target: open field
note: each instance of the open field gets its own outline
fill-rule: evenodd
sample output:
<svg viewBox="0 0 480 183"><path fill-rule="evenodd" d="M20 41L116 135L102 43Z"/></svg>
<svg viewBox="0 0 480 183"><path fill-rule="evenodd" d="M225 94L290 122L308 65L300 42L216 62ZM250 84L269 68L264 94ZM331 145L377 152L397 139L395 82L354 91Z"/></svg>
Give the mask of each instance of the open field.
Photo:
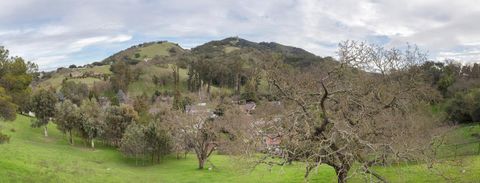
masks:
<svg viewBox="0 0 480 183"><path fill-rule="evenodd" d="M52 77L40 83L40 87L49 87L58 88L61 86L62 82L65 78L69 78L69 81L73 81L87 84L89 86L93 86L94 81L101 81L100 79L96 78L89 77L83 78L70 78L69 74L73 72L79 73L84 74L82 73L90 72L106 74L111 74L110 67L110 65L104 65L102 66L97 66L90 68L82 68L70 69L63 71L59 72L55 72Z"/></svg>
<svg viewBox="0 0 480 183"><path fill-rule="evenodd" d="M141 54L140 55L140 58L148 58L150 59L155 57L156 56L168 56L170 55L169 50L173 47L179 47L172 43L168 42L165 42L161 43L157 43L150 45L146 47L141 47L137 53Z"/></svg>
<svg viewBox="0 0 480 183"><path fill-rule="evenodd" d="M216 168L212 170L197 170L196 158L191 154L185 159L177 160L172 157L168 157L159 165L136 165L134 160L125 158L115 149L99 145L97 150L92 150L84 146L82 142L78 139L75 147L67 144L66 137L57 130L54 125L49 124L49 137L43 137L42 129L35 129L30 127L30 118L19 115L15 122L0 122L2 132L11 136L10 143L0 145L0 182L243 182L303 182L303 173L304 169L301 163L297 163L283 167L275 167L270 170L265 166L259 166L253 170L239 165L244 164L238 160L221 155L215 155L210 159ZM435 169L427 169L425 164L411 165L403 165L374 168L392 182L474 182L480 180L480 156L460 157L453 161L447 161L434 165ZM313 172L310 178L311 182L336 182L334 170L327 166L321 166L317 171ZM351 171L353 177L350 182L364 182L363 177ZM462 131L471 130L472 126L458 128L455 133ZM449 179L442 178L439 174L446 175ZM476 130L480 130L478 127L472 127Z"/></svg>

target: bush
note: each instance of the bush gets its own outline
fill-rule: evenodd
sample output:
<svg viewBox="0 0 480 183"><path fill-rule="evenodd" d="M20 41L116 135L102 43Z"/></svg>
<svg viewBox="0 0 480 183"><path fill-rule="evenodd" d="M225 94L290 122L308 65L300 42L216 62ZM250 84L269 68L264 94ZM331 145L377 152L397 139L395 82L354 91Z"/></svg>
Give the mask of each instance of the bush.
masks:
<svg viewBox="0 0 480 183"><path fill-rule="evenodd" d="M446 110L450 120L460 123L467 123L476 122L480 121L480 89L473 89L466 93L458 93L452 98L447 102Z"/></svg>
<svg viewBox="0 0 480 183"><path fill-rule="evenodd" d="M7 143L9 142L10 138L9 136L4 134L0 133L0 144Z"/></svg>

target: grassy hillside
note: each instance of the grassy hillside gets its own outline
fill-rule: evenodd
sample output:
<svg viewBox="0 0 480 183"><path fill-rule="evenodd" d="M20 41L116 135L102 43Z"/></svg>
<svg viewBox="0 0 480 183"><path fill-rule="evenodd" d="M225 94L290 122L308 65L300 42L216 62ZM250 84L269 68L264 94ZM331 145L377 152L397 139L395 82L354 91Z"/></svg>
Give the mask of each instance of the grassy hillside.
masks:
<svg viewBox="0 0 480 183"><path fill-rule="evenodd" d="M234 159L221 155L214 155L210 161L218 168L211 170L196 170L196 158L191 154L185 159L179 160L169 157L164 160L162 164L154 165L136 166L134 160L124 158L119 152L112 148L99 145L96 151L85 147L77 138L77 145L72 147L66 142L66 137L57 130L53 124L49 125L49 137L43 137L42 129L35 129L30 127L30 117L19 116L15 122L0 122L1 131L11 136L10 143L0 145L0 182L168 182L292 182L303 182L303 166L299 163L283 167L276 167L270 170L264 166L259 166L254 170L246 169L238 159ZM474 182L480 179L480 156L460 157L454 161L447 161L440 164L436 164L432 170L427 169L425 164L411 165L402 165L387 167L379 167L375 168L393 182ZM336 182L334 170L327 166L321 166L318 171L314 172L311 177L311 182ZM363 177L352 173L353 177L350 182L364 182ZM444 179L438 174L446 174L450 179ZM458 131L464 131L463 127Z"/></svg>
<svg viewBox="0 0 480 183"><path fill-rule="evenodd" d="M443 157L447 157L454 158L457 156L466 155L480 155L480 124L471 124L461 125L453 129L449 132L447 134L443 139L444 145L439 146L438 152L439 156Z"/></svg>
<svg viewBox="0 0 480 183"><path fill-rule="evenodd" d="M95 81L100 81L101 79L91 77L81 78L71 78L70 74L77 75L83 75L84 73L91 72L105 74L111 74L110 67L109 65L104 65L102 66L97 66L90 68L83 68L67 69L63 69L59 71L53 73L53 75L49 78L44 81L40 82L39 86L42 87L48 87L59 88L62 82L65 78L67 78L71 81L73 81L88 84L86 85L92 86Z"/></svg>
<svg viewBox="0 0 480 183"><path fill-rule="evenodd" d="M134 63L146 60L152 59L158 56L161 57L166 57L175 55L186 51L177 44L165 41L159 41L157 42L149 42L137 45L131 47L116 53L102 61L102 62L106 64L110 64L119 61L123 61L131 63Z"/></svg>
<svg viewBox="0 0 480 183"><path fill-rule="evenodd" d="M157 90L160 91L164 91L166 90L173 91L173 83L170 82L173 80L172 72L173 74L172 65L159 66L151 65L141 67L142 73L137 81L132 82L129 86L129 94L135 96L145 93L150 96ZM179 69L180 82L181 90L183 91L187 90L186 86L187 74L187 69ZM165 78L169 78L166 85L155 85L152 81L154 76L162 77Z"/></svg>
<svg viewBox="0 0 480 183"><path fill-rule="evenodd" d="M164 42L162 43L158 43L143 47L140 47L136 53L138 53L140 54L140 58L148 58L150 59L155 57L156 56L170 56L171 52L169 51L173 48L178 48L182 49L179 46L173 43L168 42Z"/></svg>

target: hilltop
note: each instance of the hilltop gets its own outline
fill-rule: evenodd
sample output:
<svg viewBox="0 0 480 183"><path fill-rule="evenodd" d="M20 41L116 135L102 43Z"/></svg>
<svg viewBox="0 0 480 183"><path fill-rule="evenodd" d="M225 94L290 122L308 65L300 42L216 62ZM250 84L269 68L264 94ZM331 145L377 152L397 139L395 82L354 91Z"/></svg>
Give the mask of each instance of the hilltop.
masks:
<svg viewBox="0 0 480 183"><path fill-rule="evenodd" d="M59 88L64 79L87 84L90 88L97 82L107 81L112 74L110 67L113 63L126 62L132 70L134 79L127 91L132 95L140 95L144 93L151 95L156 92L163 92L172 93L172 66L179 66L180 79L179 83L181 92L197 90L199 86L192 90L191 81L208 85L209 91L227 94L240 93L244 91L249 79L252 75L252 70L255 70L258 81L256 90L262 95L268 95L266 80L262 80L263 74L259 71L264 63L270 61L269 55L276 55L286 63L291 65L295 68L302 69L315 64L335 64L334 58L328 57L321 57L300 48L288 46L273 42L262 42L258 43L236 37L231 37L220 40L211 41L193 48L191 50L183 48L178 44L166 41L158 41L139 44L120 51L108 57L101 61L74 68L61 68L47 74L36 86ZM159 85L152 82L156 78L160 78L163 83ZM194 73L198 75L197 81L194 81Z"/></svg>

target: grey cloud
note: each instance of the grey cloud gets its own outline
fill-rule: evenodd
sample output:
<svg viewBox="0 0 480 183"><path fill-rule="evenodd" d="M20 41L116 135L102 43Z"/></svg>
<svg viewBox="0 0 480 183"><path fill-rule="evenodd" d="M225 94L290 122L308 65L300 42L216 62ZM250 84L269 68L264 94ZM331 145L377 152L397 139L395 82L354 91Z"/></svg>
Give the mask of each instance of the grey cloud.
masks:
<svg viewBox="0 0 480 183"><path fill-rule="evenodd" d="M100 46L109 48L113 45L128 47L130 43L168 38L173 38L186 47L192 47L204 41L237 35L255 41L272 41L304 48L319 55L334 55L336 43L347 39L368 40L394 46L408 42L417 44L430 51L432 58L447 56L470 60L477 59L480 54L471 50L480 49L480 37L477 33L480 27L475 20L480 18L480 9L473 0L445 1L427 0L423 1L365 0L275 0L257 1L253 0L239 1L228 0L224 1L202 0L195 1L177 0L104 0L100 1L92 0L79 1L67 0L25 0L21 1L0 1L0 7L5 10L0 12L0 43L8 47L12 52L28 58L37 60L42 67L48 67L70 63L76 54L84 55L90 46ZM468 53L469 57L459 57L463 52Z"/></svg>

